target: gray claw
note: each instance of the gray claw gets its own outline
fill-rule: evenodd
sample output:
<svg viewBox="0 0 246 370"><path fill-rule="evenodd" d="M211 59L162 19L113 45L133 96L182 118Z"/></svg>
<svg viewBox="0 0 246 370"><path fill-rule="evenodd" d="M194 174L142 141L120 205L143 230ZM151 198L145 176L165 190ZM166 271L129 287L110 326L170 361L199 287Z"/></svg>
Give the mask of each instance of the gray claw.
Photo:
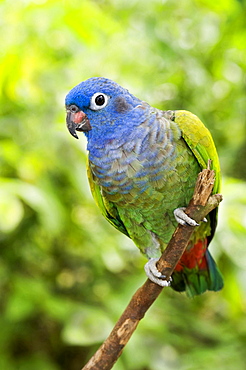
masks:
<svg viewBox="0 0 246 370"><path fill-rule="evenodd" d="M162 275L160 271L157 270L156 264L159 259L160 258L151 258L145 265L144 267L147 277L153 282L162 287L168 287L172 284L171 283L172 280L170 276L169 280L166 280L166 276Z"/></svg>
<svg viewBox="0 0 246 370"><path fill-rule="evenodd" d="M196 226L200 226L199 225L196 221L191 218L184 212L185 208L186 207L181 207L174 210L174 215L177 222L182 225Z"/></svg>

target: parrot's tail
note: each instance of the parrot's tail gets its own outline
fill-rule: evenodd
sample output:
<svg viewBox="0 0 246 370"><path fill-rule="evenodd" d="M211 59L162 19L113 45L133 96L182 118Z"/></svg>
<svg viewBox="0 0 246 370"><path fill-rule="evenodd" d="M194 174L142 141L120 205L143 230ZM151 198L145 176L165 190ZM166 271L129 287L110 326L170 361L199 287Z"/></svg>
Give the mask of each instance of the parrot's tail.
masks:
<svg viewBox="0 0 246 370"><path fill-rule="evenodd" d="M179 291L185 291L189 297L193 297L194 295L198 295L208 290L217 291L223 288L223 279L221 273L212 257L207 248L207 240L200 240L191 248L185 251L181 259L177 265L172 276L172 281L171 285L174 290Z"/></svg>

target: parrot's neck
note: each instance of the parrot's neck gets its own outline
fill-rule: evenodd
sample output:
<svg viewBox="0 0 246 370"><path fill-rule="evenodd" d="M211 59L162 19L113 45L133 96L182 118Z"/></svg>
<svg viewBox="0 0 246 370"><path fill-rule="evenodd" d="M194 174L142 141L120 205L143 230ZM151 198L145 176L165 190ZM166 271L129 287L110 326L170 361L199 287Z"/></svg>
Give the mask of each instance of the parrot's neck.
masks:
<svg viewBox="0 0 246 370"><path fill-rule="evenodd" d="M145 144L145 138L146 140L150 131L159 131L159 123L156 119L156 115L154 114L149 115L149 112L143 111L143 110L139 112L143 115L136 120L131 119L131 117L127 117L120 122L111 126L106 126L100 127L94 126L87 134L87 149L89 152L89 160L97 166L103 166L105 162L112 162L116 159L120 159L124 154L127 155L130 153L136 156L140 155L143 151L147 149L147 141Z"/></svg>
<svg viewBox="0 0 246 370"><path fill-rule="evenodd" d="M146 104L135 106L129 113L116 118L114 114L108 116L107 125L102 119L102 122L93 121L92 129L86 133L88 143L87 146L91 161L96 160L96 158L104 158L105 152L112 155L112 151L125 149L131 152L132 148L128 150L127 148L130 143L142 142L148 133L151 125L156 118L156 114L155 110L150 111L151 107Z"/></svg>

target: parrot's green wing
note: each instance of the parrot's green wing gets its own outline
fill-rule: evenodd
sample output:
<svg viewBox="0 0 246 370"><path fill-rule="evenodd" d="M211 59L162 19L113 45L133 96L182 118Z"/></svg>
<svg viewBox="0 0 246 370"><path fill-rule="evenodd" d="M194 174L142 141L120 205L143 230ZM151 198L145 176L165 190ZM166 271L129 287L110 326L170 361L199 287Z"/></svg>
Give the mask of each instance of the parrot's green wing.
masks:
<svg viewBox="0 0 246 370"><path fill-rule="evenodd" d="M93 174L89 165L89 162L87 162L87 174L91 191L92 194L94 199L102 214L110 224L114 226L115 228L123 233L128 236L130 236L129 235L126 229L119 216L117 209L112 202L110 202L104 197L103 197L100 186L97 184L93 176Z"/></svg>
<svg viewBox="0 0 246 370"><path fill-rule="evenodd" d="M216 149L211 135L208 129L204 125L198 117L191 113L184 110L174 111L175 116L174 120L178 125L182 132L182 136L193 153L198 161L202 169L208 168L208 160L212 160L211 164L210 169L215 171L215 182L213 190L214 194L220 192L220 184L221 180L220 173L220 166L218 157Z"/></svg>
<svg viewBox="0 0 246 370"><path fill-rule="evenodd" d="M220 166L217 152L211 135L208 129L204 125L199 118L190 112L184 110L174 111L175 115L174 120L178 125L181 130L182 136L189 147L195 156L202 169L208 168L208 160L212 160L210 167L210 169L215 171L215 181L212 193L215 194L220 191L221 176L220 171ZM212 239L216 228L217 222L217 218L218 208L217 208L210 212L209 216L211 225L211 234L208 238L208 244Z"/></svg>

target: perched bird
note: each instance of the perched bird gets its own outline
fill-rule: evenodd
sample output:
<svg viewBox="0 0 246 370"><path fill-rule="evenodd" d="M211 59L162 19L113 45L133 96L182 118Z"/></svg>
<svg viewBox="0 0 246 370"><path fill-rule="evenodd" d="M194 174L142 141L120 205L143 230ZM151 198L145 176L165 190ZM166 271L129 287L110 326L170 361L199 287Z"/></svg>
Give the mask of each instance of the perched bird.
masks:
<svg viewBox="0 0 246 370"><path fill-rule="evenodd" d="M220 186L220 169L218 157L211 134L199 119L191 113L183 110L171 111L161 111L138 99L114 81L104 78L95 77L82 82L71 90L66 97L67 126L73 137L78 138L76 131L83 131L87 139L88 161L88 177L92 194L104 217L117 229L131 238L148 259L145 269L148 277L157 284L171 287L178 291L186 291L189 296L200 294L207 290L220 290L223 286L223 281L220 273L207 248L209 243L213 237L217 221L217 210L211 211L204 222L199 225L185 214L184 210L192 196L198 173L207 166L208 160L212 159L212 169L217 173L213 193L217 193ZM170 281L166 281L156 268L156 262L165 248L178 223L193 225L195 230L186 250L177 265Z"/></svg>

